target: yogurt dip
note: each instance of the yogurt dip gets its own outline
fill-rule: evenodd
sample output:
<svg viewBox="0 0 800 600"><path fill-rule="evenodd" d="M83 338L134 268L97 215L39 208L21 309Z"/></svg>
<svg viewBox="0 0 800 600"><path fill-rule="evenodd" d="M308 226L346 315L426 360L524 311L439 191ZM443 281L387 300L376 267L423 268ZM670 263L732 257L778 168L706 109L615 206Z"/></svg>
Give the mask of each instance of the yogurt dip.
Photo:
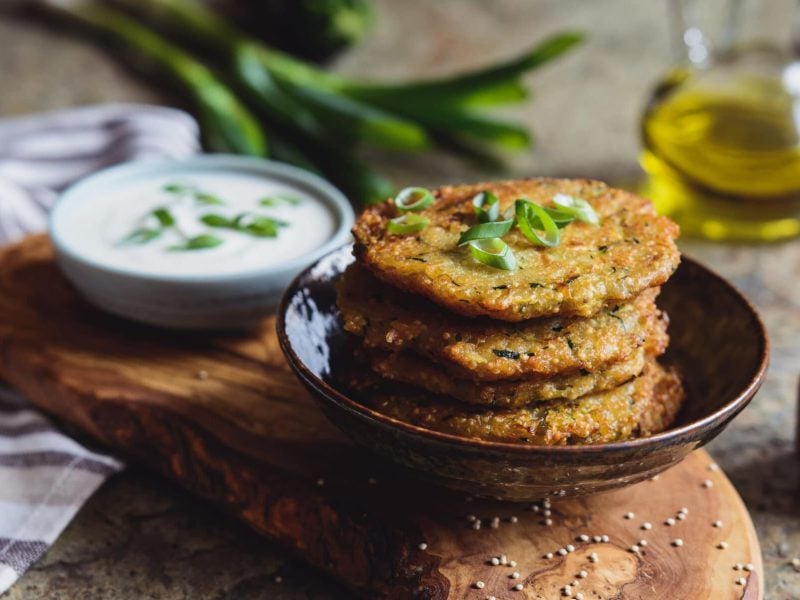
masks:
<svg viewBox="0 0 800 600"><path fill-rule="evenodd" d="M336 188L312 173L291 166L259 158L222 155L202 155L183 160L145 161L112 167L74 184L62 194L50 215L50 234L60 269L86 299L102 310L130 319L164 327L205 330L258 326L274 309L291 280L309 264L351 240L350 229L355 218L349 202Z"/></svg>
<svg viewBox="0 0 800 600"><path fill-rule="evenodd" d="M111 193L107 191L86 197L66 214L60 229L63 242L70 247L77 248L82 256L98 264L121 270L132 270L145 274L168 276L237 275L282 264L307 254L327 242L336 231L337 219L329 206L300 187L253 174L216 172L188 171L176 176L160 175L122 185Z"/></svg>

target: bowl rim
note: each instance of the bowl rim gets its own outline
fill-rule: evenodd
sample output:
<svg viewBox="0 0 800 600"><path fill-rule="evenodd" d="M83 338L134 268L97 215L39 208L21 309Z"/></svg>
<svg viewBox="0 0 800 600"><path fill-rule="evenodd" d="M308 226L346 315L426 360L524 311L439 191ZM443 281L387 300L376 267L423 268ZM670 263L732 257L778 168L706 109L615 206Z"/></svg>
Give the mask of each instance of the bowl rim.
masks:
<svg viewBox="0 0 800 600"><path fill-rule="evenodd" d="M108 167L82 178L65 189L58 197L48 217L47 231L57 253L70 261L90 268L97 272L143 282L157 283L172 282L184 284L199 284L235 282L273 275L292 273L318 261L344 244L349 238L355 215L350 202L336 187L312 172L288 164L259 157L216 153L204 153L182 158L155 158L130 161ZM180 170L200 167L234 171L248 171L252 173L275 177L314 190L333 212L338 222L335 230L323 244L307 253L286 262L241 272L217 275L211 274L195 275L149 273L107 265L81 253L61 238L59 226L60 216L66 205L78 201L87 189L112 184L121 177L134 176L138 173L144 176L172 168Z"/></svg>
<svg viewBox="0 0 800 600"><path fill-rule="evenodd" d="M699 269L722 285L749 313L756 326L761 347L758 364L747 385L725 404L701 418L651 436L600 444L554 446L521 444L513 442L503 442L465 437L433 430L401 421L372 409L349 397L315 375L295 353L286 331L285 318L290 300L296 295L300 280L310 274L322 260L346 249L347 245L330 252L299 273L286 288L277 311L276 328L280 346L297 376L329 401L367 420L375 421L377 425L399 429L408 434L467 449L519 454L566 455L592 455L625 452L657 445L675 445L685 443L685 436L698 440L701 432L716 423L726 423L747 406L763 382L769 362L770 342L763 320L754 306L736 287L714 271L696 260L682 255L681 261Z"/></svg>

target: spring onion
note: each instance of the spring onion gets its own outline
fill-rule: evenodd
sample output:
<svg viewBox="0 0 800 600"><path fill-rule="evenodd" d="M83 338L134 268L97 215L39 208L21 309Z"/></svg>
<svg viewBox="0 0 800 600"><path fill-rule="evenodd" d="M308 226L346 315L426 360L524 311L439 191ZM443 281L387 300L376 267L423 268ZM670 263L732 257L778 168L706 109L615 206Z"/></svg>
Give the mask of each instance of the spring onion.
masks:
<svg viewBox="0 0 800 600"><path fill-rule="evenodd" d="M554 194L553 200L554 204L563 212L571 214L577 220L594 225L599 225L599 218L597 214L589 203L582 199L562 193Z"/></svg>
<svg viewBox="0 0 800 600"><path fill-rule="evenodd" d="M420 215L412 213L407 213L401 216L391 219L387 224L387 231L392 234L401 235L405 235L419 232L425 229L429 223L429 219Z"/></svg>
<svg viewBox="0 0 800 600"><path fill-rule="evenodd" d="M170 250L175 251L185 251L206 249L216 247L223 244L223 240L215 236L208 234L201 234L188 239L182 244L170 247Z"/></svg>
<svg viewBox="0 0 800 600"><path fill-rule="evenodd" d="M552 217L539 205L524 199L518 199L515 203L515 218L517 226L525 237L534 244L550 247L558 245L560 241L560 232L558 227ZM541 229L537 228L541 225Z"/></svg>
<svg viewBox="0 0 800 600"><path fill-rule="evenodd" d="M496 195L490 191L482 191L473 198L472 203L479 222L484 223L495 221L499 216L499 212L500 208L499 201Z"/></svg>
<svg viewBox="0 0 800 600"><path fill-rule="evenodd" d="M400 191L396 196L394 202L398 210L403 211L407 211L418 212L431 205L434 200L433 195L428 189L420 187L407 187Z"/></svg>
<svg viewBox="0 0 800 600"><path fill-rule="evenodd" d="M516 269L516 260L513 253L507 244L498 238L491 238L489 239L482 239L469 242L469 248L473 257L481 263L494 268L510 271Z"/></svg>
<svg viewBox="0 0 800 600"><path fill-rule="evenodd" d="M457 245L461 246L475 240L489 239L494 238L499 238L507 234L513 226L515 220L509 219L510 220L488 222L479 224L472 227L465 231L460 237Z"/></svg>

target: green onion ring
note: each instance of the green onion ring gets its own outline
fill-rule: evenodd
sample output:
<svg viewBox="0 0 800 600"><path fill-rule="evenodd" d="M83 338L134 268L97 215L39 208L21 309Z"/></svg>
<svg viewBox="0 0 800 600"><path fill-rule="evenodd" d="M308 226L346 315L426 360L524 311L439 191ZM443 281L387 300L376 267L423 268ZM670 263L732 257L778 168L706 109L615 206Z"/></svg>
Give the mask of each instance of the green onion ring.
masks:
<svg viewBox="0 0 800 600"><path fill-rule="evenodd" d="M472 203L479 222L484 223L494 221L499 217L499 212L500 208L499 201L496 195L490 191L483 191L474 196Z"/></svg>
<svg viewBox="0 0 800 600"><path fill-rule="evenodd" d="M420 187L408 187L401 190L396 196L394 202L398 210L403 211L410 211L417 212L422 210L433 203L434 199L430 190Z"/></svg>
<svg viewBox="0 0 800 600"><path fill-rule="evenodd" d="M545 207L544 210L553 220L560 229L564 227L570 223L575 220L575 216L571 213L564 211Z"/></svg>
<svg viewBox="0 0 800 600"><path fill-rule="evenodd" d="M499 269L511 271L516 268L516 259L513 253L507 244L498 238L493 238L489 239L482 239L469 242L469 248L473 257L480 262L488 266Z"/></svg>
<svg viewBox="0 0 800 600"><path fill-rule="evenodd" d="M460 237L457 245L461 246L475 240L495 238L499 238L507 234L512 229L514 222L512 218L508 220L487 222L479 224L472 227L465 231Z"/></svg>
<svg viewBox="0 0 800 600"><path fill-rule="evenodd" d="M392 234L403 235L414 233L424 230L429 225L429 219L420 215L412 214L405 214L390 220L387 224L387 231Z"/></svg>
<svg viewBox="0 0 800 600"><path fill-rule="evenodd" d="M518 199L515 203L515 218L517 226L525 237L534 244L550 247L558 246L560 240L560 232L558 227L551 216L539 205L523 199ZM544 236L537 230L536 225L541 225Z"/></svg>
<svg viewBox="0 0 800 600"><path fill-rule="evenodd" d="M575 219L594 225L599 225L599 219L597 214L589 203L582 199L565 194L559 193L554 195L553 200L554 204L563 212L571 213Z"/></svg>

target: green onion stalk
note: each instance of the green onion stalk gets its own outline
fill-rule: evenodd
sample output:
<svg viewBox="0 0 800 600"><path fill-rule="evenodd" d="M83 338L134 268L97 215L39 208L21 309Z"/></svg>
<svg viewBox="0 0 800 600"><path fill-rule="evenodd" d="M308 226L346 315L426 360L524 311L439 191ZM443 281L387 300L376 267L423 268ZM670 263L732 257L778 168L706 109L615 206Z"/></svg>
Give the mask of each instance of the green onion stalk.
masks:
<svg viewBox="0 0 800 600"><path fill-rule="evenodd" d="M262 156L267 155L267 140L257 118L250 111L212 72L181 49L167 42L147 28L119 12L98 4L87 2L47 2L45 6L84 25L116 38L135 54L145 68L152 66L169 76L176 85L192 99L204 134L206 146L213 151Z"/></svg>
<svg viewBox="0 0 800 600"><path fill-rule="evenodd" d="M582 41L582 34L570 32L554 36L515 59L465 74L438 80L396 84L377 84L353 80L324 71L243 35L208 8L193 0L117 0L133 10L143 12L156 23L175 33L204 43L231 61L241 83L252 88L250 80L256 68L269 73L289 97L314 113L324 128L331 128L334 135L352 135L356 140L402 150L420 150L440 141L453 148L459 148L459 143L446 143L452 139L470 138L508 149L528 148L532 139L525 127L486 116L478 109L527 99L528 93L520 81L521 75L561 55Z"/></svg>

